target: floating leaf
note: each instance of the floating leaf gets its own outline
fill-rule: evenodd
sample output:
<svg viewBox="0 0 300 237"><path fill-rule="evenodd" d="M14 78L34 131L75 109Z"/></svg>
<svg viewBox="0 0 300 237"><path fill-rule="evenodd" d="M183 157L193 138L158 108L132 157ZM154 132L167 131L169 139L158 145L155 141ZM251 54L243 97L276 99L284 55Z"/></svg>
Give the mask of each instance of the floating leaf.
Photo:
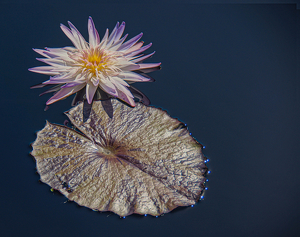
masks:
<svg viewBox="0 0 300 237"><path fill-rule="evenodd" d="M112 98L113 116L108 116L100 101L95 101L88 119L83 121L83 102L66 113L72 123L81 133L62 125L47 123L43 129L37 133L37 138L33 145L33 150L31 154L35 157L37 164L37 169L41 177L41 181L49 185L54 189L58 190L70 200L74 201L80 205L99 211L111 211L121 216L126 216L132 213L158 215L169 212L179 206L195 205L204 189L205 175L207 169L202 152L202 146L190 135L184 124L171 117L163 110L137 103L137 107L131 108Z"/></svg>

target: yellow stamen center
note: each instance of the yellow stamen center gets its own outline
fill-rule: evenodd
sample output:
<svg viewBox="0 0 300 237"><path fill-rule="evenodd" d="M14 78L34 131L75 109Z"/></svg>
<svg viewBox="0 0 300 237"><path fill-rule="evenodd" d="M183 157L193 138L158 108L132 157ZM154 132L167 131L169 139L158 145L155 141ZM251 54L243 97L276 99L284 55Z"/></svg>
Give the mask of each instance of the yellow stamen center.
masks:
<svg viewBox="0 0 300 237"><path fill-rule="evenodd" d="M112 57L107 54L104 50L96 49L91 48L82 52L82 55L80 61L81 65L84 70L87 70L95 76L97 76L99 72L100 73L106 72L111 69L110 67L112 66L113 62Z"/></svg>

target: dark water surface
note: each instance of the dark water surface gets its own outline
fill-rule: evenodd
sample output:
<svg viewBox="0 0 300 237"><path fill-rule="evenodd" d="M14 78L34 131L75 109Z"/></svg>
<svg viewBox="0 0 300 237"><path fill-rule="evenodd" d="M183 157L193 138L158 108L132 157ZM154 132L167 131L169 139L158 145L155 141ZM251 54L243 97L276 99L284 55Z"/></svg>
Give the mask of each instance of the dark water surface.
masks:
<svg viewBox="0 0 300 237"><path fill-rule="evenodd" d="M196 236L299 236L300 230L299 179L300 104L299 55L300 13L295 4L200 4L175 1L171 4L156 1L145 3L138 1L121 1L114 3L88 0L59 3L54 1L30 1L26 2L0 1L1 57L1 159L0 163L1 197L0 236ZM37 97L42 90L29 90L30 86L47 80L48 76L27 72L28 68L43 64L34 59L38 56L31 48L68 46L72 44L59 28L60 23L66 24L69 19L87 39L87 16L92 16L101 37L107 27L112 30L117 21L126 21L125 33L132 37L143 31L145 44L153 42L151 49L157 52L148 62L162 62L162 70L151 74L156 79L155 83L138 83L134 85L149 97L153 105L166 109L171 116L176 117L187 124L192 135L206 147L205 154L210 160L208 166L211 171L204 200L193 207L180 208L159 218L133 215L123 219L112 213L98 213L69 202L64 196L51 192L49 186L39 183L39 175L35 173L35 163L30 154L30 143L35 140L35 132L43 128L46 120L62 124L66 118L62 113L70 108L71 98L55 103L46 112L42 111L49 96Z"/></svg>

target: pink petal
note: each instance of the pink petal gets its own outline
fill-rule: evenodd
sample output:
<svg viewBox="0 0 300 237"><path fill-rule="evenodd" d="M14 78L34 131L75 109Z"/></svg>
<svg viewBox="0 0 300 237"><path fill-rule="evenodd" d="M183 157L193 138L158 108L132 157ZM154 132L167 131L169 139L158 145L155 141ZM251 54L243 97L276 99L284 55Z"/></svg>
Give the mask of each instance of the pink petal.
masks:
<svg viewBox="0 0 300 237"><path fill-rule="evenodd" d="M63 79L74 79L75 75L77 74L78 70L75 68L64 74L57 75L53 77L50 77L50 80L53 81Z"/></svg>
<svg viewBox="0 0 300 237"><path fill-rule="evenodd" d="M54 77L50 77L50 80L44 82L41 84L62 84L67 83L71 85L70 83L78 84L86 83L85 81L86 77L80 74L79 73L76 77L73 72L73 74L70 73L69 76L62 75L62 76L59 75ZM61 88L67 87L71 87L66 85ZM73 77L71 76L73 75Z"/></svg>
<svg viewBox="0 0 300 237"><path fill-rule="evenodd" d="M121 91L129 97L131 98L135 98L134 97L126 86L124 86L119 83L115 83L116 89L117 87L118 92Z"/></svg>
<svg viewBox="0 0 300 237"><path fill-rule="evenodd" d="M141 82L149 81L152 79L144 77L142 75L132 72L123 72L119 74L119 77L126 81Z"/></svg>
<svg viewBox="0 0 300 237"><path fill-rule="evenodd" d="M119 40L121 37L124 31L125 27L125 22L122 22L116 33L115 38L115 42Z"/></svg>
<svg viewBox="0 0 300 237"><path fill-rule="evenodd" d="M65 54L63 55L51 52L47 51L45 51L44 54L47 55L47 58L55 58L63 56L65 56Z"/></svg>
<svg viewBox="0 0 300 237"><path fill-rule="evenodd" d="M143 63L141 64L137 64L139 65L139 69L141 69L152 68L157 67L161 65L161 63Z"/></svg>
<svg viewBox="0 0 300 237"><path fill-rule="evenodd" d="M100 44L100 38L98 32L95 27L94 23L91 16L90 18L89 16L88 25L89 41L90 45L93 47L94 47L99 44Z"/></svg>
<svg viewBox="0 0 300 237"><path fill-rule="evenodd" d="M122 79L118 77L111 77L111 81L115 86L117 82L119 84L120 84L126 87L129 87L129 84L125 81Z"/></svg>
<svg viewBox="0 0 300 237"><path fill-rule="evenodd" d="M109 37L107 41L107 47L110 47L113 43L115 39L116 32L119 27L119 22L117 22L117 23Z"/></svg>
<svg viewBox="0 0 300 237"><path fill-rule="evenodd" d="M133 107L135 107L135 103L133 98L134 98L131 93L127 88L123 86L118 84L118 86L116 83L118 94L118 98L122 100L127 103Z"/></svg>
<svg viewBox="0 0 300 237"><path fill-rule="evenodd" d="M77 51L77 49L73 47L69 46L65 46L67 47L59 48L66 51L71 52ZM51 51L52 47L51 49L47 48L48 49Z"/></svg>
<svg viewBox="0 0 300 237"><path fill-rule="evenodd" d="M140 69L139 72L146 73L150 73L161 69L160 66L159 66L152 68ZM152 81L154 81L154 79L149 80Z"/></svg>
<svg viewBox="0 0 300 237"><path fill-rule="evenodd" d="M83 74L79 74L76 76L77 71L78 70L74 69L69 72L65 74L59 75L52 77L49 78L51 79L42 83L43 84L55 84L70 83L74 81L75 81L81 84L85 82L84 78L85 77L81 75Z"/></svg>
<svg viewBox="0 0 300 237"><path fill-rule="evenodd" d="M55 72L60 73L66 73L72 70L74 67L70 66L66 66L62 67L54 67Z"/></svg>
<svg viewBox="0 0 300 237"><path fill-rule="evenodd" d="M103 37L99 46L99 48L104 47L105 47L107 43L108 33L109 35L109 30L107 29L106 28L105 35Z"/></svg>
<svg viewBox="0 0 300 237"><path fill-rule="evenodd" d="M69 48L65 47L66 48L46 48L46 50L48 50L43 53L51 57L52 58L59 57L63 58L67 58L69 59L68 53L71 52L71 53L77 50L76 48L70 47Z"/></svg>
<svg viewBox="0 0 300 237"><path fill-rule="evenodd" d="M99 84L99 80L100 82L99 78L97 78L93 77L92 79L91 77L91 83L92 81L93 85L97 87Z"/></svg>
<svg viewBox="0 0 300 237"><path fill-rule="evenodd" d="M57 85L45 91L38 95L41 96L48 93L57 92L59 89L60 91L60 85Z"/></svg>
<svg viewBox="0 0 300 237"><path fill-rule="evenodd" d="M114 43L110 48L110 50L114 51L113 50L117 51L118 49L122 44L125 40L127 38L128 34L127 33L124 37L116 42L114 42Z"/></svg>
<svg viewBox="0 0 300 237"><path fill-rule="evenodd" d="M70 82L61 87L62 88L67 88L77 86L83 84L82 82L78 81L73 81L71 82Z"/></svg>
<svg viewBox="0 0 300 237"><path fill-rule="evenodd" d="M99 86L107 93L116 97L118 96L118 95L115 85L109 80L105 78L101 78L99 82Z"/></svg>
<svg viewBox="0 0 300 237"><path fill-rule="evenodd" d="M68 23L71 29L73 35L76 40L77 38L77 40L80 44L81 48L79 49L85 49L87 48L87 44L85 40L81 34L73 24L69 21L68 22Z"/></svg>
<svg viewBox="0 0 300 237"><path fill-rule="evenodd" d="M140 33L140 34L136 36L129 40L121 46L118 50L120 51L124 51L128 49L132 46L138 41L139 41L143 34L144 33Z"/></svg>
<svg viewBox="0 0 300 237"><path fill-rule="evenodd" d="M131 62L136 63L137 63L141 61L143 61L152 56L155 52L155 50L153 53L146 55L142 57L137 58L133 60L131 60Z"/></svg>
<svg viewBox="0 0 300 237"><path fill-rule="evenodd" d="M49 75L58 75L59 73L55 71L51 71L56 68L53 67L51 66L40 66L36 67L27 69L32 72L44 74Z"/></svg>
<svg viewBox="0 0 300 237"><path fill-rule="evenodd" d="M143 46L144 42L142 41L140 42L139 42L134 45L126 51L126 54L128 54L135 51L139 49Z"/></svg>
<svg viewBox="0 0 300 237"><path fill-rule="evenodd" d="M119 68L122 69L124 71L132 71L139 70L147 68L152 68L157 67L161 65L161 63L141 63L143 64L138 64L130 65L122 67Z"/></svg>
<svg viewBox="0 0 300 237"><path fill-rule="evenodd" d="M60 59L50 58L36 58L37 60L45 63L55 67L58 66L65 66L65 62L64 61Z"/></svg>
<svg viewBox="0 0 300 237"><path fill-rule="evenodd" d="M76 48L72 47L68 46L70 47L56 48L52 48L46 47L45 49L50 52L57 53L62 53L67 54L67 52L72 52L76 51Z"/></svg>
<svg viewBox="0 0 300 237"><path fill-rule="evenodd" d="M66 78L68 79L64 79L52 80L51 79L44 82L42 84L48 85L55 84L60 84L69 83L73 81L72 79Z"/></svg>
<svg viewBox="0 0 300 237"><path fill-rule="evenodd" d="M60 26L62 30L71 41L75 47L79 49L81 48L80 43L73 35L70 29L64 25L62 23Z"/></svg>
<svg viewBox="0 0 300 237"><path fill-rule="evenodd" d="M127 57L131 57L136 55L146 50L152 46L152 43L147 44L149 45L144 46L141 48L135 51L132 51L130 54L130 52L128 53L127 51L126 56ZM134 47L135 47L134 45L131 49Z"/></svg>
<svg viewBox="0 0 300 237"><path fill-rule="evenodd" d="M130 61L124 57L120 57L115 63L115 66L121 69L126 68L130 66L136 66L138 65Z"/></svg>
<svg viewBox="0 0 300 237"><path fill-rule="evenodd" d="M70 96L70 95L75 93L81 89L86 85L84 84L76 86L75 87L63 88L59 91L46 102L46 105L49 105L57 101L67 97Z"/></svg>
<svg viewBox="0 0 300 237"><path fill-rule="evenodd" d="M134 64L133 65L129 65L122 67L123 66L118 67L123 70L121 71L131 71L138 70L140 68L138 64Z"/></svg>
<svg viewBox="0 0 300 237"><path fill-rule="evenodd" d="M91 104L96 90L97 90L97 86L95 86L91 83L88 83L86 86L86 97L89 104Z"/></svg>
<svg viewBox="0 0 300 237"><path fill-rule="evenodd" d="M39 49L35 49L33 48L34 51L47 58L49 58L49 56L45 54L45 50Z"/></svg>

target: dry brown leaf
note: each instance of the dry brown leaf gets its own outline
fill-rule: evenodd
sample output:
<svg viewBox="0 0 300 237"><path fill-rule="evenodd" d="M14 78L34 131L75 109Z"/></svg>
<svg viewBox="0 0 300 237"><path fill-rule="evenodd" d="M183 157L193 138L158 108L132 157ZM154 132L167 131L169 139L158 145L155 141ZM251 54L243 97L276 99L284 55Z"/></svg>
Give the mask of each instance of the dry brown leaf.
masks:
<svg viewBox="0 0 300 237"><path fill-rule="evenodd" d="M111 211L121 216L126 216L133 213L154 215L155 216L167 213L179 206L186 206L195 204L203 191L206 171L205 158L202 153L202 146L189 133L183 124L176 119L172 118L163 110L137 103L135 108L128 107L117 100L111 100L113 108L113 115L111 119L104 110L100 101L94 101L89 118L85 123L83 119L83 102L66 113L73 124L81 133L61 125L52 124L48 122L42 130L37 133L37 138L33 145L33 150L31 154L35 157L37 164L37 169L41 177L41 181L49 185L54 189L58 190L70 200L74 201L80 205L99 211Z"/></svg>

